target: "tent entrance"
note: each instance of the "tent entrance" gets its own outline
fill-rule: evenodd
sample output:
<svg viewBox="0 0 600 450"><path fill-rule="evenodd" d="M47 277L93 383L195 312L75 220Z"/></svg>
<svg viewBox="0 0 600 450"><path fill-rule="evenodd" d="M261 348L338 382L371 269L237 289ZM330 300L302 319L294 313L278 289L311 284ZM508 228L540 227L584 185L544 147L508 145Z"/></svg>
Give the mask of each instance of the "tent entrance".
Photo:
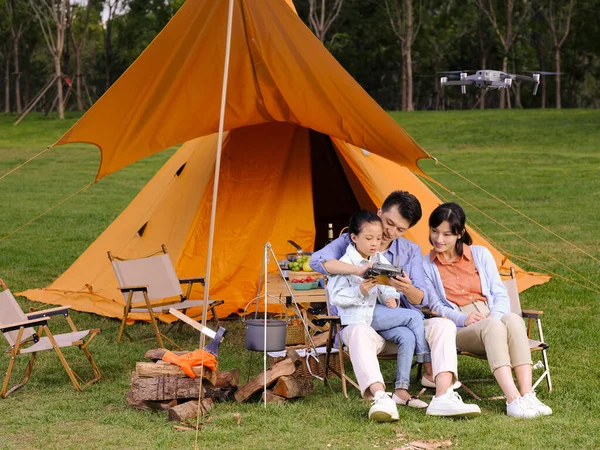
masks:
<svg viewBox="0 0 600 450"><path fill-rule="evenodd" d="M361 208L340 161L330 137L326 135L309 129L311 156L312 183L315 235L314 250L322 249L327 240L328 223L333 223L334 237L339 235L340 230L347 226L350 216Z"/></svg>

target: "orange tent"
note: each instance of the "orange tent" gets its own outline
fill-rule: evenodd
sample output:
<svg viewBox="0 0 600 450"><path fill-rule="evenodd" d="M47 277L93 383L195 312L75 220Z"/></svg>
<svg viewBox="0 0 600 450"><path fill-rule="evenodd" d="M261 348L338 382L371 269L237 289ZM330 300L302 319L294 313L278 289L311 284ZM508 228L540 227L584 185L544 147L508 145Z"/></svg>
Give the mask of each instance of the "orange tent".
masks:
<svg viewBox="0 0 600 450"><path fill-rule="evenodd" d="M393 189L407 189L421 199L425 217L440 202L414 174L422 174L416 161L429 156L368 95L332 57L283 0L235 0L230 71L225 119L226 136L223 147L211 277L211 297L225 299L220 313L238 312L256 295L264 243L271 242L275 251L282 255L293 250L286 241L291 238L307 250L324 241L327 223L333 223L336 231L343 227L350 214L359 208L375 209ZM33 300L55 304L70 304L76 309L121 318L123 301L106 254L109 249L121 257L145 256L165 243L180 277L196 276L205 272L209 220L212 196L226 24L227 2L215 0L188 0L154 41L110 89L55 145L84 141L98 146L102 155L97 180L143 157L188 140L124 211L63 275L45 289L32 289L21 294ZM407 232L406 236L428 250L426 220ZM547 277L522 274L521 287L547 282ZM486 244L474 233L476 242ZM503 256L494 252L499 263Z"/></svg>

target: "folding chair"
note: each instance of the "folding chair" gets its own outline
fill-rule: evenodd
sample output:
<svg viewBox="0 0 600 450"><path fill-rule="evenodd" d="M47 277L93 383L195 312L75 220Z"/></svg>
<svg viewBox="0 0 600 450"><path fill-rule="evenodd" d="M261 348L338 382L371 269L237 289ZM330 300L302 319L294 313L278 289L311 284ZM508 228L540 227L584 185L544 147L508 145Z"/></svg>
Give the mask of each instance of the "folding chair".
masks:
<svg viewBox="0 0 600 450"><path fill-rule="evenodd" d="M522 310L517 283L513 266L510 269L510 279L502 281L507 290L510 301L511 312L520 316L527 320L527 333L529 340L529 346L531 353L540 351L542 355L542 363L544 370L541 375L533 385L534 390L545 378L547 384L548 392L552 392L552 387L547 352L549 345L544 340L541 319L544 311L532 310ZM457 349L458 354L474 357L480 359L487 359L486 355L475 354ZM534 320L537 326L537 332L538 340L532 339L533 335L532 331ZM481 400L480 397L465 386L468 392L477 400ZM493 397L489 399L502 399L505 397ZM470 381L487 381L485 380L467 380Z"/></svg>
<svg viewBox="0 0 600 450"><path fill-rule="evenodd" d="M69 306L55 308L24 314L10 291L2 279L0 279L0 285L3 290L0 294L0 329L10 346L6 353L10 355L10 360L0 393L0 397L5 398L13 392L21 387L29 380L37 352L54 349L76 390L82 391L82 385L87 386L97 381L102 377L87 347L100 331L100 329L78 331L69 315ZM76 346L81 349L91 364L94 376L92 380L85 382L79 376L69 365L60 348ZM17 357L22 354L31 354L22 381L9 389L9 384ZM68 333L52 335L47 323L53 315L64 315L72 331Z"/></svg>
<svg viewBox="0 0 600 450"><path fill-rule="evenodd" d="M115 256L109 251L108 255L125 301L124 311L117 341L120 342L124 334L133 342L133 338L125 331L126 321L131 313L148 313L159 347L164 348L163 337L176 347L180 348L174 341L159 331L156 319L156 314L168 314L170 308L183 311L193 308L204 308L204 300L189 300L193 285L198 282L204 285L204 277L180 279L177 276L166 247L162 245L162 249L146 257L131 259L126 259ZM209 300L208 305L214 319L218 324L218 318L215 308L225 302L221 300ZM185 295L182 289L182 285L188 285ZM195 317L202 317L203 309L201 314Z"/></svg>

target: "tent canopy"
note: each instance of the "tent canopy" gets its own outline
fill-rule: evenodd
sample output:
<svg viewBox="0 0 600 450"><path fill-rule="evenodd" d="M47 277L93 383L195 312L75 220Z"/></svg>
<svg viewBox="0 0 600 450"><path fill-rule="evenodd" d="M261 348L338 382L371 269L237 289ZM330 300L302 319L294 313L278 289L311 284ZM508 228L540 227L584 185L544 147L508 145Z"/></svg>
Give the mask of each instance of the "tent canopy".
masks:
<svg viewBox="0 0 600 450"><path fill-rule="evenodd" d="M422 174L416 161L429 156L360 86L339 64L283 0L234 0L234 6L229 77L224 129L229 130L266 123L281 122L295 124L339 139L378 154ZM84 141L98 146L102 155L97 180L133 162L177 144L217 132L225 50L228 2L216 0L188 0L140 56L96 103L55 145Z"/></svg>
<svg viewBox="0 0 600 450"><path fill-rule="evenodd" d="M293 250L286 241L291 238L308 251L324 242L328 222L338 232L358 208L375 210L392 190L405 189L416 195L422 203L425 218L441 202L414 174L422 174L416 161L429 156L338 64L283 0L235 0L230 73L225 120L226 135L222 152L211 276L211 297L227 301L219 309L222 314L241 311L257 294L264 244L269 241L280 256ZM56 143L87 142L99 146L102 157L97 179L170 146L187 141L169 160L125 210L62 276L45 289L34 289L21 293L33 300L55 304L71 304L75 309L121 318L123 302L106 251L126 258L146 256L166 244L180 278L198 276L205 272L216 153L221 84L225 46L227 2L216 0L188 0L154 41L104 96ZM404 234L427 251L429 247L426 219ZM548 277L519 273L521 288L548 281ZM470 229L475 242L490 247L499 266L502 256Z"/></svg>

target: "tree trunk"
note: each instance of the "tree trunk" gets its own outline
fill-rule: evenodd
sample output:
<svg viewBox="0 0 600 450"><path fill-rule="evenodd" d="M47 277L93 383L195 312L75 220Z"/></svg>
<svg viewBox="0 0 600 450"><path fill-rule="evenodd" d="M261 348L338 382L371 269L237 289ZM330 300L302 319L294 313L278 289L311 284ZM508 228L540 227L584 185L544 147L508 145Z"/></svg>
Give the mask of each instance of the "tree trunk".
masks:
<svg viewBox="0 0 600 450"><path fill-rule="evenodd" d="M407 108L407 73L406 62L407 64L406 57L406 50L405 41L402 44L402 60L401 83L401 110L406 112Z"/></svg>
<svg viewBox="0 0 600 450"><path fill-rule="evenodd" d="M413 86L412 63L412 43L414 38L413 33L413 21L412 0L405 0L406 14L406 37L405 41L406 45L406 80L407 84L406 97L406 111L414 111L413 104Z"/></svg>
<svg viewBox="0 0 600 450"><path fill-rule="evenodd" d="M482 89L480 95L479 110L485 110L486 94L487 93L486 89ZM486 69L487 61L487 54L484 52L482 52L481 57L481 67L482 69ZM482 47L480 44L480 48Z"/></svg>
<svg viewBox="0 0 600 450"><path fill-rule="evenodd" d="M15 38L13 41L14 47L13 46L14 66L14 71L15 77L14 81L15 91L15 103L16 111L19 115L22 111L21 93L20 84L20 76L21 76L19 64L19 39Z"/></svg>
<svg viewBox="0 0 600 450"><path fill-rule="evenodd" d="M4 112L6 113L10 113L10 59L8 53L5 58L5 105Z"/></svg>
<svg viewBox="0 0 600 450"><path fill-rule="evenodd" d="M560 47L555 48L555 57L556 85L556 109L561 109L561 100L560 77Z"/></svg>
<svg viewBox="0 0 600 450"><path fill-rule="evenodd" d="M64 102L63 85L61 63L61 55L59 54L54 56L55 74L57 78L56 80L57 94L57 98L58 102L57 104L57 108L59 119L64 119Z"/></svg>
<svg viewBox="0 0 600 450"><path fill-rule="evenodd" d="M77 108L79 112L84 111L84 106L82 98L82 78L81 67L80 48L75 45L74 51L75 49L75 54L76 72L75 76L77 104Z"/></svg>
<svg viewBox="0 0 600 450"><path fill-rule="evenodd" d="M506 100L508 97L508 89L501 89L501 91L499 109L504 109L506 104ZM508 57L504 55L503 60L503 66L502 70L504 73L508 73ZM505 51L507 51L506 48Z"/></svg>
<svg viewBox="0 0 600 450"><path fill-rule="evenodd" d="M111 22L109 19L106 23L105 40L104 38L105 56L106 59L105 64L105 91L108 90L111 84L111 73L110 69L112 60L111 32Z"/></svg>

